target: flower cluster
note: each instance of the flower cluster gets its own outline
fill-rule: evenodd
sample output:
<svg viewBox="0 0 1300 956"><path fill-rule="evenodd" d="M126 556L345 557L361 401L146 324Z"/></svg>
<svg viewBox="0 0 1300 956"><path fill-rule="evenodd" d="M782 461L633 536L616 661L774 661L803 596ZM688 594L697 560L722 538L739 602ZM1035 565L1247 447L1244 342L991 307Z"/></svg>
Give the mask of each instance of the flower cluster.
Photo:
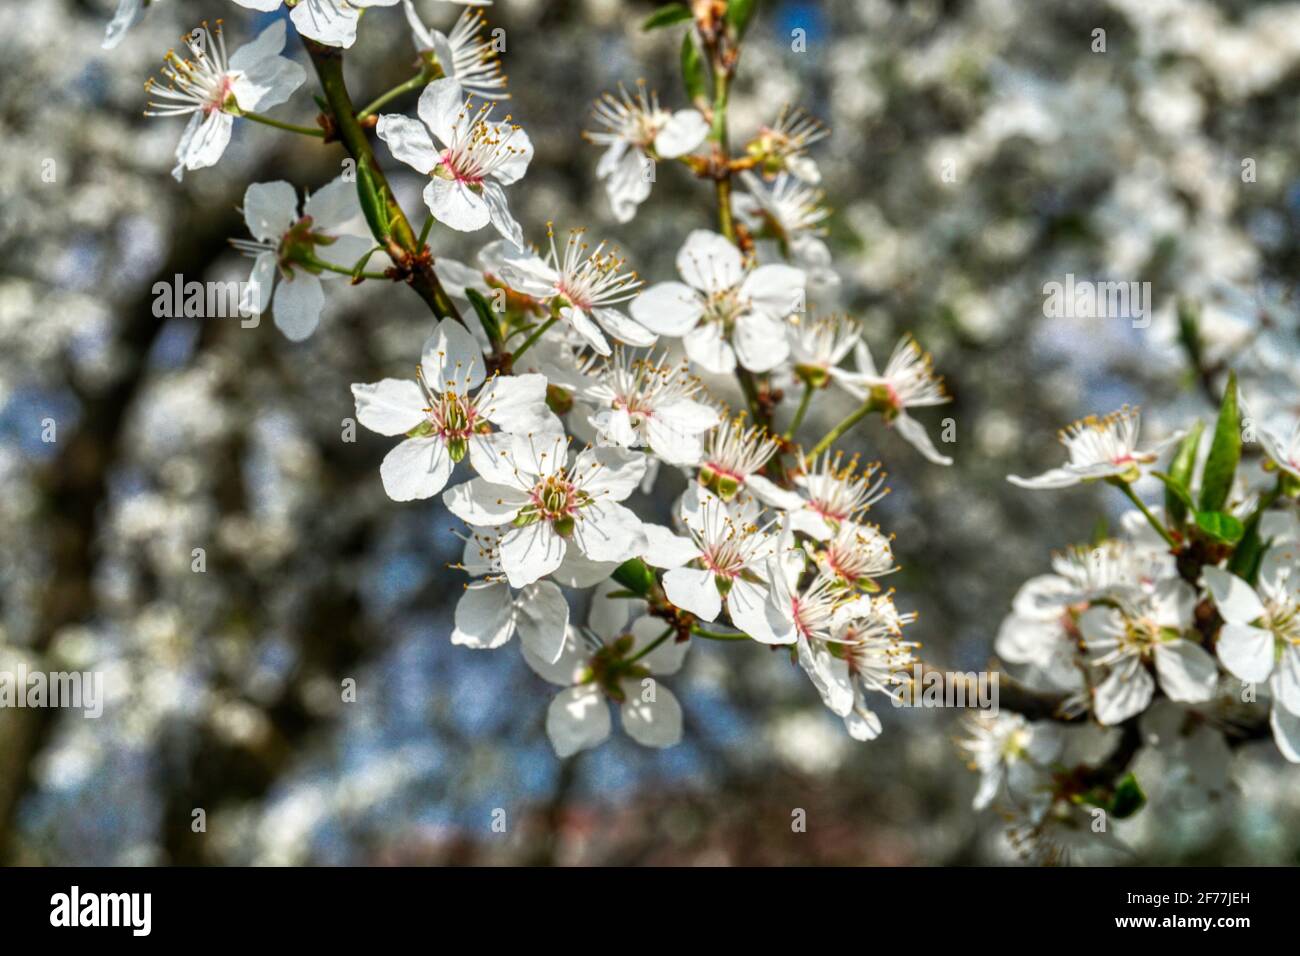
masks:
<svg viewBox="0 0 1300 956"><path fill-rule="evenodd" d="M880 582L895 569L892 538L868 518L887 491L883 469L835 446L865 416L876 414L933 462L949 464L910 411L949 400L927 354L907 335L878 370L858 322L844 314L813 314L808 295L834 292L840 282L823 239L827 217L810 148L828 132L801 111L785 109L732 157L722 118L690 107L670 112L644 85L598 101L589 140L606 149L596 168L618 222L629 223L649 196L655 163L676 162L714 187L719 203L717 229L692 230L676 255L677 278L646 283L609 241L590 241L582 228L534 247L508 204L534 157L530 137L496 102L509 94L483 15L467 10L446 34L426 24L410 0L402 5L419 54L416 76L357 114L342 88L336 54L322 55L318 46L349 47L362 12L397 0L302 0L289 10L322 79L326 108L314 126L294 125L252 111L285 102L306 77L282 55L287 25L280 19L229 58L219 30L190 37L191 60L167 56L168 89L152 88L156 114L191 116L177 153L178 173L217 162L236 116L346 145L357 169L299 200L288 182L253 183L243 203L250 239L234 240L255 262L244 306L258 313L268 307L289 339L309 337L321 320L324 278L409 282L430 302L437 324L419 354L415 375L352 385L357 423L399 441L383 457L378 478L394 503L434 498L467 526L460 570L469 576L454 613L453 643L476 649L500 648L518 632L525 659L542 677L563 687L548 712L547 730L561 756L607 738L613 701L631 738L652 747L672 745L681 735L681 705L656 681L678 670L692 641L725 638L784 648L855 739L874 739L882 730L873 700L898 696L918 645L902 636L916 614L899 610ZM427 221L418 236L386 183L366 125L392 157L423 175ZM718 85L734 70L741 31L708 18L691 24L688 42L713 61ZM466 233L494 230L473 265L432 257L425 242L435 224ZM804 442L809 408L834 385L834 400L857 407L820 440ZM667 521L651 522L636 504L673 470L680 476ZM568 604L580 590L590 592L586 626L574 622ZM418 89L415 114L380 108ZM718 396L726 388L748 408L734 415ZM271 12L279 2L240 0L242 5ZM784 395L799 399L791 416Z"/></svg>
<svg viewBox="0 0 1300 956"><path fill-rule="evenodd" d="M1285 442L1259 436L1260 472L1272 484L1256 488L1245 457L1255 426L1243 413L1235 376L1229 376L1216 425L1208 435L1201 422L1142 449L1139 411L1126 407L1106 416L1086 418L1061 431L1069 462L1034 479L1009 478L1028 489L1058 489L1085 482L1102 482L1120 489L1134 508L1121 519L1121 534L1069 549L1053 559L1052 570L1023 584L996 638L996 653L1053 706L1048 720L1028 721L1017 713L974 722L965 746L981 776L977 808L1002 797L1014 820L1010 835L1030 856L1050 860L1080 852L1099 831L1078 808L1091 806L1122 818L1141 805L1141 790L1126 770L1144 740L1175 748L1199 787L1210 792L1224 788L1229 751L1250 741L1270 738L1287 762L1300 763L1300 524L1293 508L1298 486ZM1123 729L1111 756L1101 767L1072 763L1061 750L1090 725ZM1148 505L1133 487L1151 475L1161 480L1165 491L1162 503Z"/></svg>

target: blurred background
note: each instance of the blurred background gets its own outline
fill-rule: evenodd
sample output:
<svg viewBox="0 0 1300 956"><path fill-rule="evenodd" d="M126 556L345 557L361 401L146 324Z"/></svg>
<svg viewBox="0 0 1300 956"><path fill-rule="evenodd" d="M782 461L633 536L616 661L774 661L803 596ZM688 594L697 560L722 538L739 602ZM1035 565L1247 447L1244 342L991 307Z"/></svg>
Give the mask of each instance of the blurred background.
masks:
<svg viewBox="0 0 1300 956"><path fill-rule="evenodd" d="M68 711L0 709L0 862L36 864L650 863L911 864L1015 862L996 813L970 810L976 781L956 748L952 712L883 710L884 736L856 744L784 654L702 641L672 685L687 714L683 744L651 753L622 736L566 762L555 759L542 727L551 691L511 647L483 654L449 644L450 615L462 581L454 522L437 501L396 505L385 497L376 468L391 442L366 432L343 442L352 384L407 373L432 322L420 299L403 286L332 284L321 326L305 343L290 343L269 322L154 317L155 281L246 279L249 265L226 241L247 235L238 207L248 183L280 179L315 189L339 174L342 148L241 121L219 166L169 177L183 121L144 118L144 83L179 37L205 19L223 18L232 49L271 20L225 0L158 0L114 51L100 50L112 0L44 0L0 8L0 659L5 669L102 670L110 699L98 721ZM789 101L825 120L832 135L813 149L833 212L830 241L843 284L811 307L857 314L878 357L909 329L932 351L956 401L923 420L955 419L954 468L935 468L873 422L849 443L886 463L894 493L875 510L905 569L890 580L930 663L948 669L981 669L1017 586L1120 507L1098 487L1030 494L1004 481L1058 463L1055 429L1083 415L1141 403L1153 437L1206 412L1227 364L1281 365L1264 381L1275 402L1296 410L1296 319L1287 294L1300 254L1300 4L1193 0L841 0L825 3L761 0L733 96L732 139L742 141ZM689 230L713 225L710 190L668 164L634 222L618 226L593 173L600 153L579 138L595 96L643 77L670 109L686 105L676 67L681 27L644 35L638 25L656 4L613 0L498 0L486 17L505 31L512 112L538 148L526 182L509 199L530 240L542 241L546 220L614 239L647 281L674 278L673 256ZM1151 805L1116 831L1142 863L1300 863L1300 776L1267 742L1237 749L1227 792L1189 800L1153 751L1136 768ZM414 52L400 8L366 13L346 70L354 101L365 102L409 76ZM1156 321L1043 318L1044 285L1066 277L1152 282ZM314 75L291 28L287 53L308 66L308 84L272 115L311 126ZM433 229L432 252L468 261L489 237ZM1172 306L1180 296L1201 303L1201 349L1181 345ZM419 227L421 183L380 148L401 201ZM460 7L415 0L427 23L448 31ZM827 401L810 433L846 410ZM791 832L793 809L807 811L807 833ZM344 679L356 680L356 703L339 700Z"/></svg>

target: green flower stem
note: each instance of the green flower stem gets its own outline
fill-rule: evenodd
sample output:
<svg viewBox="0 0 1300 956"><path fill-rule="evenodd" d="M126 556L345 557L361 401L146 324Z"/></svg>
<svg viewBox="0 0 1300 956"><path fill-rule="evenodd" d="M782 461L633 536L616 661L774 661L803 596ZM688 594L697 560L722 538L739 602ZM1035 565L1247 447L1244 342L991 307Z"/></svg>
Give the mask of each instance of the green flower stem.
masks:
<svg viewBox="0 0 1300 956"><path fill-rule="evenodd" d="M675 627L669 626L653 641L630 658L627 659L626 663L633 663L648 655L667 640L675 631Z"/></svg>
<svg viewBox="0 0 1300 956"><path fill-rule="evenodd" d="M464 324L464 320L438 279L430 260L416 258L420 250L410 223L388 184L365 132L358 120L344 80L342 50L304 38L303 42L320 80L323 93L331 112L341 142L358 164L365 163L377 188L381 188L386 198L391 232L391 236L376 235L375 239L388 251L395 265L409 264L408 281L439 318L451 317Z"/></svg>
<svg viewBox="0 0 1300 956"><path fill-rule="evenodd" d="M296 259L309 266L338 274L367 279L386 279L391 278L384 273L363 271L355 272L350 268L332 263L313 255L302 255Z"/></svg>
<svg viewBox="0 0 1300 956"><path fill-rule="evenodd" d="M387 103L407 92L422 88L427 85L431 78L428 73L422 71L420 74L382 94L361 110L357 115L358 120L365 120Z"/></svg>
<svg viewBox="0 0 1300 956"><path fill-rule="evenodd" d="M426 244L434 221L433 215L427 217L419 235L417 242L417 248L423 249Z"/></svg>
<svg viewBox="0 0 1300 956"><path fill-rule="evenodd" d="M728 634L709 630L696 626L692 626L691 634L711 640L726 641L741 641L750 640L749 635L741 633Z"/></svg>
<svg viewBox="0 0 1300 956"><path fill-rule="evenodd" d="M1171 534L1135 493L1130 483L1119 479L1108 479L1109 483L1119 487L1134 505L1146 518L1151 525L1172 548L1177 548L1178 544Z"/></svg>
<svg viewBox="0 0 1300 956"><path fill-rule="evenodd" d="M795 415L784 436L788 440L793 439L795 433L802 422L809 406L814 389L811 385L805 384L804 391L799 404L796 410Z"/></svg>
<svg viewBox="0 0 1300 956"><path fill-rule="evenodd" d="M873 411L873 404L869 401L847 416L836 425L812 448L807 457L812 458L829 448L841 437L855 426L865 417Z"/></svg>
<svg viewBox="0 0 1300 956"><path fill-rule="evenodd" d="M242 110L235 114L242 117L267 126L316 138L323 139L325 134L323 128L309 127L285 122L257 113Z"/></svg>
<svg viewBox="0 0 1300 956"><path fill-rule="evenodd" d="M521 356L552 326L559 320L559 313L555 313L538 327L533 332L523 343L518 350L513 353L513 357L516 361Z"/></svg>

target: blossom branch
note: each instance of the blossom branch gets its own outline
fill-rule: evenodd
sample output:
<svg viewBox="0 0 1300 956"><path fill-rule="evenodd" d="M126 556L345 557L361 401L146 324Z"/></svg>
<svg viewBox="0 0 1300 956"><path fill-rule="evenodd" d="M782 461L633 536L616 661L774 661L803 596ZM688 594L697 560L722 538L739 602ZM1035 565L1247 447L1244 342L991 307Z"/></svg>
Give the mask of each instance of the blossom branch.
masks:
<svg viewBox="0 0 1300 956"><path fill-rule="evenodd" d="M304 37L303 42L321 83L323 93L333 115L339 139L359 165L364 164L385 198L391 233L388 237L376 234L375 239L385 246L395 264L405 271L407 281L426 302L438 318L453 318L463 323L462 318L434 272L431 257L417 239L408 219L389 187L364 130L358 119L343 77L343 58L341 50L321 44Z"/></svg>

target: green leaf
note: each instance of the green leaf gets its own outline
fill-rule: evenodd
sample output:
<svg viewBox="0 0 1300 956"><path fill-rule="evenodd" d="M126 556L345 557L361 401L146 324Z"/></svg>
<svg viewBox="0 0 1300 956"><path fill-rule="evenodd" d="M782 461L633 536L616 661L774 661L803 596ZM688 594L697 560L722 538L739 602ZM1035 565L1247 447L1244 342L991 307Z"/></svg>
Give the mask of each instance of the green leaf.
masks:
<svg viewBox="0 0 1300 956"><path fill-rule="evenodd" d="M656 580L653 572L640 558L633 558L620 565L610 577L628 589L643 597L648 596L656 584Z"/></svg>
<svg viewBox="0 0 1300 956"><path fill-rule="evenodd" d="M1145 804L1147 799L1134 774L1130 772L1118 782L1109 812L1115 819L1125 819L1137 813Z"/></svg>
<svg viewBox="0 0 1300 956"><path fill-rule="evenodd" d="M488 302L477 290L467 287L465 293L478 316L479 320L488 336L490 342L497 346L501 341L501 334L499 324Z"/></svg>
<svg viewBox="0 0 1300 956"><path fill-rule="evenodd" d="M684 36L680 56L681 67L685 88L690 100L694 101L704 99L706 95L706 75L705 68L693 38L694 31L687 31Z"/></svg>
<svg viewBox="0 0 1300 956"><path fill-rule="evenodd" d="M1191 499L1190 490L1199 445L1204 429L1203 423L1198 420L1180 444L1170 466L1168 475L1158 475L1166 485L1165 506L1167 523L1175 526L1180 525L1185 521L1187 513L1197 510Z"/></svg>
<svg viewBox="0 0 1300 956"><path fill-rule="evenodd" d="M641 25L641 29L647 32L683 21L692 19L691 9L684 3L676 2L667 4L659 8L647 17Z"/></svg>
<svg viewBox="0 0 1300 956"><path fill-rule="evenodd" d="M359 202L368 225L375 238L381 243L387 240L390 234L388 211L382 188L377 186L367 162L364 158L359 161L357 168L357 185Z"/></svg>
<svg viewBox="0 0 1300 956"><path fill-rule="evenodd" d="M1200 511L1219 512L1228 499L1241 453L1241 439L1236 378L1235 373L1230 373L1215 429L1209 455L1204 469L1200 499Z"/></svg>
<svg viewBox="0 0 1300 956"><path fill-rule="evenodd" d="M751 22L757 6L757 0L729 0L727 11L727 20L737 38L742 37Z"/></svg>
<svg viewBox="0 0 1300 956"><path fill-rule="evenodd" d="M1195 523L1206 534L1219 541L1231 544L1241 540L1245 532L1245 528L1242 522L1234 516L1219 511L1200 511L1195 514Z"/></svg>
<svg viewBox="0 0 1300 956"><path fill-rule="evenodd" d="M1186 485L1169 474L1158 472L1152 472L1153 476L1159 479L1165 486L1165 510L1170 524L1175 525L1181 524L1185 518L1187 513L1196 511L1196 506Z"/></svg>
<svg viewBox="0 0 1300 956"><path fill-rule="evenodd" d="M1254 584L1258 575L1260 562L1269 542L1262 540L1259 532L1260 514L1256 513L1246 525L1245 532L1229 561L1228 570L1249 583Z"/></svg>

